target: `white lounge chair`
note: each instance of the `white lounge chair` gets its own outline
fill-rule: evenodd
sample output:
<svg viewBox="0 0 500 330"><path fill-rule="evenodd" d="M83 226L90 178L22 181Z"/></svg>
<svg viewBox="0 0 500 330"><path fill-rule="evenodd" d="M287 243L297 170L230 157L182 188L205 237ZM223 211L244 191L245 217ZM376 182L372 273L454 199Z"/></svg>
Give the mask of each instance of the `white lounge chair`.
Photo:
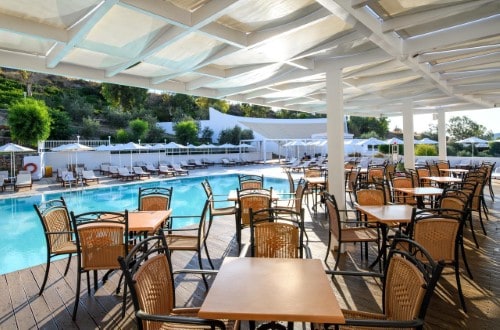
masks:
<svg viewBox="0 0 500 330"><path fill-rule="evenodd" d="M189 171L183 168L178 164L174 163L172 163L171 166L174 171L175 171L175 175L189 175Z"/></svg>
<svg viewBox="0 0 500 330"><path fill-rule="evenodd" d="M3 175L4 174L0 175L0 187L1 191L5 191L5 181L6 181L8 177Z"/></svg>
<svg viewBox="0 0 500 330"><path fill-rule="evenodd" d="M167 176L172 176L172 177L176 175L176 172L168 166L166 165L160 165L159 170L159 174L162 175L169 177Z"/></svg>
<svg viewBox="0 0 500 330"><path fill-rule="evenodd" d="M64 187L70 186L71 188L71 185L75 185L78 183L78 179L74 177L73 172L67 171L63 171L61 177L61 185Z"/></svg>
<svg viewBox="0 0 500 330"><path fill-rule="evenodd" d="M131 173L128 169L124 167L120 167L119 169L118 167L118 178L122 180L133 180L137 178L139 177L134 173Z"/></svg>
<svg viewBox="0 0 500 330"><path fill-rule="evenodd" d="M20 188L25 188L29 187L31 191L32 185L32 178L30 173L26 174L27 173L22 173L17 175L15 184L14 188L17 192Z"/></svg>
<svg viewBox="0 0 500 330"><path fill-rule="evenodd" d="M89 170L85 170L83 171L82 172L82 177L83 183L88 184L88 182L94 182L99 183L99 179L96 175L95 177L94 171Z"/></svg>
<svg viewBox="0 0 500 330"><path fill-rule="evenodd" d="M148 171L153 174L158 174L159 172L159 168L157 168L151 164L149 163L145 165L147 171Z"/></svg>
<svg viewBox="0 0 500 330"><path fill-rule="evenodd" d="M152 173L144 171L141 166L136 166L134 167L133 168L133 173L137 175L139 179L143 177L151 178L151 174Z"/></svg>

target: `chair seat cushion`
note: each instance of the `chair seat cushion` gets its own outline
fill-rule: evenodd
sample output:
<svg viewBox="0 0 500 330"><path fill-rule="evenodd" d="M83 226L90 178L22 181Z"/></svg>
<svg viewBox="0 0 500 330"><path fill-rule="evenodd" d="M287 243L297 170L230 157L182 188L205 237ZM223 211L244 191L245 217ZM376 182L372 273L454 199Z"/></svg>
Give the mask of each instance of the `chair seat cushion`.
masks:
<svg viewBox="0 0 500 330"><path fill-rule="evenodd" d="M196 250L197 248L198 237L196 236L180 235L176 235L166 234L165 236L167 244L168 247L173 250Z"/></svg>
<svg viewBox="0 0 500 330"><path fill-rule="evenodd" d="M52 253L57 254L61 254L76 253L77 251L76 245L75 242L71 241L66 241L68 242L65 242L59 246L55 247L53 245L52 249Z"/></svg>
<svg viewBox="0 0 500 330"><path fill-rule="evenodd" d="M376 231L370 228L357 227L355 228L346 228L342 229L342 241L345 242L355 242L374 241L378 240L378 237Z"/></svg>

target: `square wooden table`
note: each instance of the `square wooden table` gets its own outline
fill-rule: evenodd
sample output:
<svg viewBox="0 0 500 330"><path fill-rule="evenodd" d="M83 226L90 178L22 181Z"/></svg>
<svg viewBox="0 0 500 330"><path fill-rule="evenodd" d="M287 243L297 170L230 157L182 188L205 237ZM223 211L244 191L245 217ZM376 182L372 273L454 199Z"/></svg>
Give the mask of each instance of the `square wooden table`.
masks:
<svg viewBox="0 0 500 330"><path fill-rule="evenodd" d="M415 187L411 188L409 187L407 188L393 188L394 190L395 191L403 193L408 195L409 196L415 196L417 200L417 204L418 208L425 208L424 202L423 201L423 197L428 196L434 199L435 196L439 196L442 195L443 190L442 188L430 187Z"/></svg>
<svg viewBox="0 0 500 330"><path fill-rule="evenodd" d="M430 176L428 177L421 177L420 180L423 181L429 181L437 183L441 188L454 183L459 183L463 181L461 178L457 178L448 176Z"/></svg>
<svg viewBox="0 0 500 330"><path fill-rule="evenodd" d="M146 237L148 233L156 232L167 220L170 216L172 212L171 210L164 210L160 211L133 211L128 213L128 226L130 232L137 232L144 233Z"/></svg>
<svg viewBox="0 0 500 330"><path fill-rule="evenodd" d="M385 266L385 257L387 246L387 240L388 226L400 223L407 223L411 222L413 211L413 207L406 204L389 204L387 205L356 205L356 208L360 213L368 215L375 219L381 229L382 241L380 252L376 259L369 267L371 268L382 258L383 263Z"/></svg>
<svg viewBox="0 0 500 330"><path fill-rule="evenodd" d="M332 287L323 267L322 262L318 259L247 258L240 258L226 257L197 315L203 318L267 321L313 322L343 324L345 320Z"/></svg>

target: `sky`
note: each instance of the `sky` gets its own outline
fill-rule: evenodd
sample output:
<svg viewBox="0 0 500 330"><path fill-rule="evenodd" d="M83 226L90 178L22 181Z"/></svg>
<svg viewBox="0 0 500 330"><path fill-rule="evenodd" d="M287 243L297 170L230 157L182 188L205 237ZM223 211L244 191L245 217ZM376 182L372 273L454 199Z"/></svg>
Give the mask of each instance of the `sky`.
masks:
<svg viewBox="0 0 500 330"><path fill-rule="evenodd" d="M460 116L465 116L478 124L481 124L494 133L500 133L500 109L496 108L491 109L467 111L449 112L446 113L446 121L453 117ZM437 125L437 120L433 120L433 114L426 114L422 115L414 115L414 131L419 133L428 130L430 124ZM403 120L402 115L398 117L389 117L389 130L393 131L394 127L403 128Z"/></svg>

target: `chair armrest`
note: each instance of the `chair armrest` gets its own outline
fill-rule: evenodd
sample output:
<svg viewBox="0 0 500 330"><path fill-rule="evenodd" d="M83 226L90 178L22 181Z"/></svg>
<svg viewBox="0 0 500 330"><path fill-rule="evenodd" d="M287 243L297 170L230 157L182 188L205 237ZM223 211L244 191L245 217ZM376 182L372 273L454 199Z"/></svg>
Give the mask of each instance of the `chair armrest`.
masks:
<svg viewBox="0 0 500 330"><path fill-rule="evenodd" d="M136 316L141 319L146 320L157 322L166 322L183 324L200 325L206 325L220 328L221 329L225 329L225 326L223 322L219 320L204 319L195 317L175 316L160 315L148 314L141 310L136 312Z"/></svg>
<svg viewBox="0 0 500 330"><path fill-rule="evenodd" d="M218 270L204 269L180 269L172 272L172 274L176 275L179 274L187 274L206 275L214 275L214 276L218 274Z"/></svg>
<svg viewBox="0 0 500 330"><path fill-rule="evenodd" d="M385 275L384 274L376 272L358 271L339 271L329 270L325 270L326 275L330 275L335 276L335 275L346 276L364 276L377 277L381 278Z"/></svg>
<svg viewBox="0 0 500 330"><path fill-rule="evenodd" d="M251 255L250 251L251 247L251 244L247 243L244 243L240 251L240 253L238 257L250 257Z"/></svg>
<svg viewBox="0 0 500 330"><path fill-rule="evenodd" d="M74 231L59 231L57 232L45 232L45 234L55 235L66 234L74 234Z"/></svg>

